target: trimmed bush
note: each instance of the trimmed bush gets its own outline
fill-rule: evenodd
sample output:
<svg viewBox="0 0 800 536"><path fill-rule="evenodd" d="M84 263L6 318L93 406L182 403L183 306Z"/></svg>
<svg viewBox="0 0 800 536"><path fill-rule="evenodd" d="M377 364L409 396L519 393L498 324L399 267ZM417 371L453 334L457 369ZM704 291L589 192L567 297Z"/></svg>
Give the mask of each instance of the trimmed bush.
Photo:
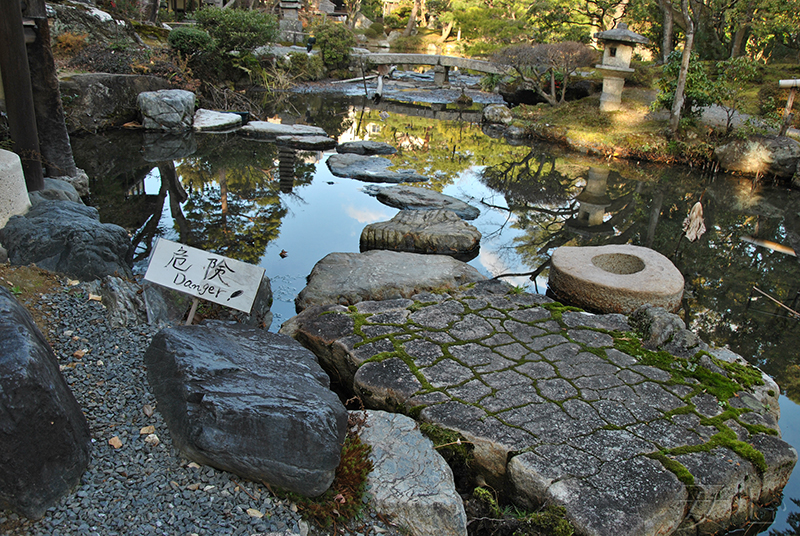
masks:
<svg viewBox="0 0 800 536"><path fill-rule="evenodd" d="M216 42L219 49L226 52L231 50L248 51L276 40L279 33L278 20L273 16L260 11L248 11L236 9L225 9L213 7L209 7L196 12L196 19L201 28L207 31Z"/></svg>
<svg viewBox="0 0 800 536"><path fill-rule="evenodd" d="M324 75L325 69L321 58L317 55L310 55L302 53L296 53L294 52L289 54L290 61L289 72L296 80L303 81L313 81L320 80Z"/></svg>
<svg viewBox="0 0 800 536"><path fill-rule="evenodd" d="M186 55L190 55L200 51L209 50L213 45L213 41L209 33L201 29L194 27L181 27L170 31L168 38L169 45L174 49Z"/></svg>
<svg viewBox="0 0 800 536"><path fill-rule="evenodd" d="M351 50L356 44L355 36L347 27L339 23L324 23L315 27L313 33L317 40L323 64L330 70L343 69L348 67Z"/></svg>

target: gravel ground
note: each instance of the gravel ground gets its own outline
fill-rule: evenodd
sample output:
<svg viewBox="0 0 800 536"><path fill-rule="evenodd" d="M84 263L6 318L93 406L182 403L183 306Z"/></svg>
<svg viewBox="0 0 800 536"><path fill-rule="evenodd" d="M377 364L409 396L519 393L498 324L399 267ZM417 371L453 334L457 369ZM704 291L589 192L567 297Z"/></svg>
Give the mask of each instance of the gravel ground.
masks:
<svg viewBox="0 0 800 536"><path fill-rule="evenodd" d="M0 534L56 536L67 535L221 535L288 534L313 535L334 534L334 529L323 530L312 521L304 521L293 502L277 498L262 484L244 480L232 474L190 462L177 453L147 383L143 355L157 329L147 325L112 329L107 323L103 304L89 299L85 284L67 288L66 281L58 292L44 295L36 306L49 327L43 333L54 349L62 372L88 419L93 439L92 459L79 487L48 510L41 520L31 521L10 512L0 510ZM372 535L398 533L366 508L361 518L337 529L336 534Z"/></svg>

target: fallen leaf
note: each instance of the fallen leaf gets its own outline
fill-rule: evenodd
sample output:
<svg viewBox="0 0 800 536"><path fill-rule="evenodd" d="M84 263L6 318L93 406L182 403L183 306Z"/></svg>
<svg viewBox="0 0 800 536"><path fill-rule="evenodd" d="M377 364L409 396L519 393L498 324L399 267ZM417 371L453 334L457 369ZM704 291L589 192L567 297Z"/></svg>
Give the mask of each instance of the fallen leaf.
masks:
<svg viewBox="0 0 800 536"><path fill-rule="evenodd" d="M198 483L193 483L186 486L188 490L196 491L198 488L199 490L200 484Z"/></svg>
<svg viewBox="0 0 800 536"><path fill-rule="evenodd" d="M341 494L337 494L334 498L334 501L340 504L344 504L346 502L346 498L340 493Z"/></svg>
<svg viewBox="0 0 800 536"><path fill-rule="evenodd" d="M155 428L152 424L148 426L142 427L140 430L140 435L147 435L152 434L155 432Z"/></svg>
<svg viewBox="0 0 800 536"><path fill-rule="evenodd" d="M95 301L100 302L102 301L102 297L100 295L96 295L91 293L89 293L89 298L87 298L91 301Z"/></svg>
<svg viewBox="0 0 800 536"><path fill-rule="evenodd" d="M160 442L160 440L156 434L155 433L151 433L145 438L145 442L149 445L153 447L157 446Z"/></svg>
<svg viewBox="0 0 800 536"><path fill-rule="evenodd" d="M122 447L123 446L122 442L119 438L118 436L115 436L108 441L109 445L110 445L116 449L118 449Z"/></svg>
<svg viewBox="0 0 800 536"><path fill-rule="evenodd" d="M143 405L143 413L148 417L152 417L154 413L154 407L148 404Z"/></svg>
<svg viewBox="0 0 800 536"><path fill-rule="evenodd" d="M257 518L262 518L264 514L258 510L253 508L248 508L246 511L249 516Z"/></svg>
<svg viewBox="0 0 800 536"><path fill-rule="evenodd" d="M76 286L81 283L79 282L81 281L77 280L68 279L66 283L70 286Z"/></svg>
<svg viewBox="0 0 800 536"><path fill-rule="evenodd" d="M78 359L79 359L83 358L86 353L86 350L84 349L80 349L82 350L77 350L74 352L73 352L72 356Z"/></svg>
<svg viewBox="0 0 800 536"><path fill-rule="evenodd" d="M200 465L195 462L190 462L187 466L187 467L195 469L200 469Z"/></svg>

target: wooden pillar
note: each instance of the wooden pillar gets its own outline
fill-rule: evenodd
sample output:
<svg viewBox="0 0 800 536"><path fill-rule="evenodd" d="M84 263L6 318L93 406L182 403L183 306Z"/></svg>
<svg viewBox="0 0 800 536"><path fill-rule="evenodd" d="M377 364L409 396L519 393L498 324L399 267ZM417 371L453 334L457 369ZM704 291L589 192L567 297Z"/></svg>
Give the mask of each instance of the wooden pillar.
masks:
<svg viewBox="0 0 800 536"><path fill-rule="evenodd" d="M44 189L44 183L30 76L22 22L20 0L0 0L0 70L2 74L8 119L11 137L14 142L14 151L20 156L28 192Z"/></svg>
<svg viewBox="0 0 800 536"><path fill-rule="evenodd" d="M791 79L787 80L779 80L779 88L790 88L790 93L783 114L783 120L779 135L781 136L785 136L792 122L794 115L792 111L796 90L800 85L800 79Z"/></svg>

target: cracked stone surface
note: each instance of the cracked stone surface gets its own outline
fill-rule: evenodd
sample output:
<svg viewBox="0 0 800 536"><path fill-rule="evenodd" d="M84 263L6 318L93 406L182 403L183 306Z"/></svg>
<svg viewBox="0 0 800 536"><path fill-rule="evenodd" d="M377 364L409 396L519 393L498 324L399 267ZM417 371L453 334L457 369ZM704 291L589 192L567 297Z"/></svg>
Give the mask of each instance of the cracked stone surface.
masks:
<svg viewBox="0 0 800 536"><path fill-rule="evenodd" d="M315 352L324 368L355 392L364 393L368 408L419 415L420 419L460 433L473 447L474 465L495 489L510 489L515 502L530 508L551 501L564 506L577 534L602 535L708 534L743 525L780 494L796 462L798 453L781 439L777 424L779 390L772 380L728 350L700 353L685 359L644 350L623 314L591 315L560 306L543 296L514 292L498 281L484 281L443 294L423 293L408 299L358 303L348 309L335 305L310 308L285 324L281 331L292 335Z"/></svg>

